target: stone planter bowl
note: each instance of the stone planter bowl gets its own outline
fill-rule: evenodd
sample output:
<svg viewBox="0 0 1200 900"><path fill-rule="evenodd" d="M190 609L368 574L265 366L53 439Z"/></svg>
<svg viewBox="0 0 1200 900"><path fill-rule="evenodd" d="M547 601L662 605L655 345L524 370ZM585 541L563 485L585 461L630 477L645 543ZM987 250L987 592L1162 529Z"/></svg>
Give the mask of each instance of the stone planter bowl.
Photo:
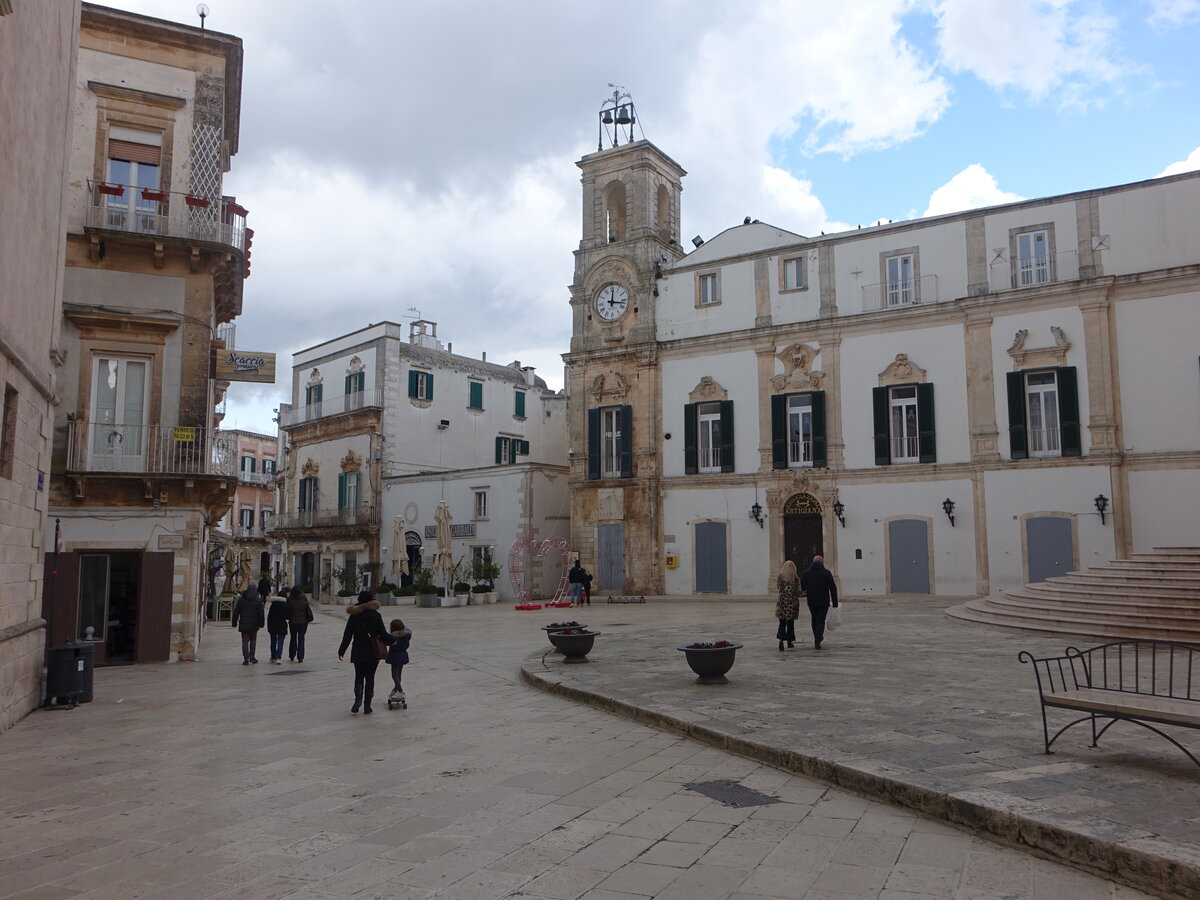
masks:
<svg viewBox="0 0 1200 900"><path fill-rule="evenodd" d="M563 662L570 664L588 662L587 655L592 649L595 638L601 633L597 631L590 631L583 634L566 634L559 632L547 632L550 640L558 650L562 651L564 658Z"/></svg>
<svg viewBox="0 0 1200 900"><path fill-rule="evenodd" d="M739 643L730 643L728 647L714 648L692 648L685 645L680 646L676 649L684 652L689 666L698 675L695 684L729 684L726 674L733 666L737 649L740 649L743 645Z"/></svg>

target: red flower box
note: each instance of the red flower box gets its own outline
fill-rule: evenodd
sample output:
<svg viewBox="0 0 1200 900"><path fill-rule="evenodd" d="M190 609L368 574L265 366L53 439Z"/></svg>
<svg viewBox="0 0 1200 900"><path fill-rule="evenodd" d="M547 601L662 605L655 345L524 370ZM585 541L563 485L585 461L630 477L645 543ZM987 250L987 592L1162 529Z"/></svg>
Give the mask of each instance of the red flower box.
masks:
<svg viewBox="0 0 1200 900"><path fill-rule="evenodd" d="M123 185L100 182L97 186L98 192L105 195L120 197L124 195L125 189Z"/></svg>
<svg viewBox="0 0 1200 900"><path fill-rule="evenodd" d="M143 200L158 202L165 202L167 199L167 194L165 191L143 188L141 191L141 196Z"/></svg>
<svg viewBox="0 0 1200 900"><path fill-rule="evenodd" d="M233 214L245 218L248 214L248 210L235 202L231 201L227 201L226 206L229 211Z"/></svg>
<svg viewBox="0 0 1200 900"><path fill-rule="evenodd" d="M207 198L187 194L185 197L185 201L188 206L195 208L209 208L212 202Z"/></svg>

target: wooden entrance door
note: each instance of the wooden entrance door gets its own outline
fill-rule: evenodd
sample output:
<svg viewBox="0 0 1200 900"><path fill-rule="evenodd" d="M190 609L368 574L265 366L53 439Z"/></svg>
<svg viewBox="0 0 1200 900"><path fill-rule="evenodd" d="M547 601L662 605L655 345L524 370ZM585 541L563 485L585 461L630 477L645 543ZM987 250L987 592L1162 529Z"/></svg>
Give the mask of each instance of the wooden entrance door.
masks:
<svg viewBox="0 0 1200 900"><path fill-rule="evenodd" d="M824 556L823 543L823 522L822 509L818 500L809 493L794 494L787 500L783 508L784 520L784 558L793 562L802 573L811 563L815 556Z"/></svg>
<svg viewBox="0 0 1200 900"><path fill-rule="evenodd" d="M723 593L728 591L726 528L726 522L703 522L695 524L695 580L697 592L712 592Z"/></svg>
<svg viewBox="0 0 1200 900"><path fill-rule="evenodd" d="M625 527L623 523L603 524L597 526L597 555L596 590L604 590L621 592L625 590L625 549L624 545Z"/></svg>
<svg viewBox="0 0 1200 900"><path fill-rule="evenodd" d="M1059 516L1043 516L1026 519L1026 540L1028 559L1028 578L1030 583L1046 581L1049 577L1062 576L1075 569L1074 558L1074 545L1072 531L1072 520Z"/></svg>

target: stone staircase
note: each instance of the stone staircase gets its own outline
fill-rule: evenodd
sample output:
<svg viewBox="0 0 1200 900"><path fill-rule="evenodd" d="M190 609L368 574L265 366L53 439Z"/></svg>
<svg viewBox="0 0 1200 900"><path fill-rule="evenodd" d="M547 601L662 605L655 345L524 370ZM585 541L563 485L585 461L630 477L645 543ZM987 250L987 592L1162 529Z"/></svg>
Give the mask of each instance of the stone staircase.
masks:
<svg viewBox="0 0 1200 900"><path fill-rule="evenodd" d="M1109 638L1146 638L1200 644L1200 547L1171 547L1112 561L1106 564L977 599L947 610L948 614L963 620L1018 629Z"/></svg>

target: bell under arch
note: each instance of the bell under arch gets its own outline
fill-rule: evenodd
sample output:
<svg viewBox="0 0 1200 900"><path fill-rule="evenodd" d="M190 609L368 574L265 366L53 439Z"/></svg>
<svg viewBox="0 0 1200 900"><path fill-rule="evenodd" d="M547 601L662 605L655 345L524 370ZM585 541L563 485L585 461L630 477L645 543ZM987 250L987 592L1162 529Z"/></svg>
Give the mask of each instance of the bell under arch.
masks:
<svg viewBox="0 0 1200 900"><path fill-rule="evenodd" d="M604 221L608 243L624 241L627 235L627 196L624 181L616 180L606 186L603 193Z"/></svg>

